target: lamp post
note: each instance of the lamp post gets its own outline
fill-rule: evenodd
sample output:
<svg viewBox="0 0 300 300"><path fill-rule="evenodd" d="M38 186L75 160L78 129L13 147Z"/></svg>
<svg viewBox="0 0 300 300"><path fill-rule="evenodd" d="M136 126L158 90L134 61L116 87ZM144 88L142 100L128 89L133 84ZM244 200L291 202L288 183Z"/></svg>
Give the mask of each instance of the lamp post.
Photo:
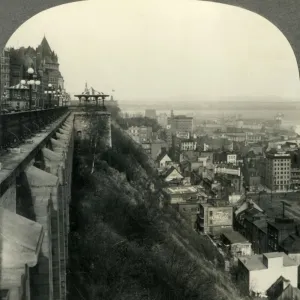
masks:
<svg viewBox="0 0 300 300"><path fill-rule="evenodd" d="M58 101L58 106L60 106L60 99L61 101L62 96L62 92L60 88L58 88L56 92L56 94ZM61 106L63 106L63 102L62 105Z"/></svg>
<svg viewBox="0 0 300 300"><path fill-rule="evenodd" d="M56 92L52 84L50 83L49 82L48 87L49 88L45 89L45 94L48 94L49 103L48 105L50 109L52 105L52 103L51 105L52 95L54 95Z"/></svg>
<svg viewBox="0 0 300 300"><path fill-rule="evenodd" d="M34 86L38 86L41 84L40 80L37 79L37 75L35 73L34 69L30 67L27 71L27 77L26 79L22 79L21 82L22 85L27 85L29 89L29 110L33 109L32 108L32 89Z"/></svg>

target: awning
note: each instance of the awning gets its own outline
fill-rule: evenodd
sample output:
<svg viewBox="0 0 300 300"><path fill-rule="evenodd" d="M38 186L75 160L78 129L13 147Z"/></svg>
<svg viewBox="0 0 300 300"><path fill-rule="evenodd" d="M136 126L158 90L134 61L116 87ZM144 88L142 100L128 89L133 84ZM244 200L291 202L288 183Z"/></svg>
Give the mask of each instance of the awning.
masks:
<svg viewBox="0 0 300 300"><path fill-rule="evenodd" d="M23 85L20 83L14 86L9 87L8 89L11 90L28 90L29 88L25 85Z"/></svg>

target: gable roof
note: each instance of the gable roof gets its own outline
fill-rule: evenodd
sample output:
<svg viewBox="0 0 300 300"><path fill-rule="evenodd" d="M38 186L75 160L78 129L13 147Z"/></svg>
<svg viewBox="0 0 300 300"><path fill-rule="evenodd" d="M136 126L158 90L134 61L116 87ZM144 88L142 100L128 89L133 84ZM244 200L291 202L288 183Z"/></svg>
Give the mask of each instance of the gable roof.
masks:
<svg viewBox="0 0 300 300"><path fill-rule="evenodd" d="M291 234L285 239L284 239L280 246L287 252L290 254L293 253L299 253L300 251L300 236L299 236L295 234Z"/></svg>
<svg viewBox="0 0 300 300"><path fill-rule="evenodd" d="M169 168L162 174L163 178L165 178L165 179L174 171L178 172L178 174L182 177L183 177L177 169L173 166L172 166Z"/></svg>
<svg viewBox="0 0 300 300"><path fill-rule="evenodd" d="M259 212L263 213L263 211L255 202L251 201L244 201L242 205L235 211L235 214L236 216L243 212L248 211L246 210L251 210L253 208L255 212L255 213Z"/></svg>
<svg viewBox="0 0 300 300"><path fill-rule="evenodd" d="M162 148L161 152L159 153L156 159L156 162L160 162L166 155L170 158L165 150Z"/></svg>
<svg viewBox="0 0 300 300"><path fill-rule="evenodd" d="M51 56L52 52L51 48L45 36L44 36L42 41L38 48L41 52L41 53L44 57L47 56Z"/></svg>
<svg viewBox="0 0 300 300"><path fill-rule="evenodd" d="M290 283L290 281L286 279L282 276L280 276L271 286L267 291L267 296L274 300L285 299L291 299L300 300L300 290L297 288L293 287Z"/></svg>

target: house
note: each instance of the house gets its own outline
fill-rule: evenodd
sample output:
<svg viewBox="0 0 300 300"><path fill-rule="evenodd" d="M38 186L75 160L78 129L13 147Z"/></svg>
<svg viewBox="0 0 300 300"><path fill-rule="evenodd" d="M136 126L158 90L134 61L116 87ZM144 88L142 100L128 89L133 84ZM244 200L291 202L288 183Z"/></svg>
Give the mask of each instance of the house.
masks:
<svg viewBox="0 0 300 300"><path fill-rule="evenodd" d="M233 149L233 143L226 138L212 138L208 136L204 136L197 139L197 144L199 149L205 151L212 151L223 150L232 151Z"/></svg>
<svg viewBox="0 0 300 300"><path fill-rule="evenodd" d="M245 168L244 171L246 184L249 188L249 191L253 191L257 190L259 186L261 183L261 177L258 169L256 168Z"/></svg>
<svg viewBox="0 0 300 300"><path fill-rule="evenodd" d="M289 257L283 252L272 252L263 254L240 257L238 262L239 272L238 274L240 283L247 291L251 295L255 294L266 295L268 291L271 287L281 276L286 279L289 280L292 287L297 288L298 284L298 266L296 262Z"/></svg>
<svg viewBox="0 0 300 300"><path fill-rule="evenodd" d="M180 163L180 168L181 174L185 177L190 177L191 175L191 163L188 161L184 161Z"/></svg>
<svg viewBox="0 0 300 300"><path fill-rule="evenodd" d="M293 259L300 265L300 237L298 232L295 234L291 234L280 243L279 247L280 251L282 251L286 253L287 255Z"/></svg>
<svg viewBox="0 0 300 300"><path fill-rule="evenodd" d="M262 251L267 252L267 215L265 215L262 209L256 204L251 200L243 202L243 203L234 213L234 228L244 236L251 242L254 253L262 253Z"/></svg>
<svg viewBox="0 0 300 300"><path fill-rule="evenodd" d="M284 277L280 276L278 280L268 289L267 293L268 299L273 300L287 300L291 299L296 300L300 300L300 291L299 289L292 286L290 280L285 279Z"/></svg>
<svg viewBox="0 0 300 300"><path fill-rule="evenodd" d="M165 151L162 151L158 156L156 159L156 163L158 168L164 168L173 161L171 159Z"/></svg>
<svg viewBox="0 0 300 300"><path fill-rule="evenodd" d="M214 153L213 162L219 164L219 163L236 164L237 162L237 154L230 152L224 151L220 151L222 152L218 152Z"/></svg>
<svg viewBox="0 0 300 300"><path fill-rule="evenodd" d="M171 183L173 182L177 184L181 184L180 183L183 179L184 178L182 174L173 166L172 166L169 168L164 172L161 175L163 179L166 183Z"/></svg>
<svg viewBox="0 0 300 300"><path fill-rule="evenodd" d="M160 140L154 140L151 144L151 156L153 160L155 160L159 154L163 151L167 152L168 148L168 145L166 141Z"/></svg>
<svg viewBox="0 0 300 300"><path fill-rule="evenodd" d="M179 145L180 151L195 151L197 147L197 141L196 141L192 139L182 139L181 141L180 139Z"/></svg>
<svg viewBox="0 0 300 300"><path fill-rule="evenodd" d="M232 259L234 263L237 262L238 257L252 255L251 243L242 235L238 232L233 230L230 230L223 232L220 237L222 242L225 246L227 251L227 253Z"/></svg>
<svg viewBox="0 0 300 300"><path fill-rule="evenodd" d="M235 211L235 216L237 216L241 214L241 213L246 211L246 210L254 208L255 209L258 211L263 212L263 208L262 210L253 200L249 199L249 200L243 202L241 206Z"/></svg>
<svg viewBox="0 0 300 300"><path fill-rule="evenodd" d="M209 156L204 155L206 154L201 153L200 157L198 159L199 162L201 163L203 167L206 167L207 163L209 160Z"/></svg>

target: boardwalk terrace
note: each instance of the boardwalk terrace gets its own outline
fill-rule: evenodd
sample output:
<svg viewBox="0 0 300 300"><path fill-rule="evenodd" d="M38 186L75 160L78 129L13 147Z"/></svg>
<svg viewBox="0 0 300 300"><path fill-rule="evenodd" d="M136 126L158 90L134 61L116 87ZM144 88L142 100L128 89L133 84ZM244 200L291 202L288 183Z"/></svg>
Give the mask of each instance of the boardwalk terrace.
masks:
<svg viewBox="0 0 300 300"><path fill-rule="evenodd" d="M2 116L3 133L8 133L3 135L0 141L3 148L7 147L7 151L1 153L0 184L0 250L1 260L0 293L11 300L51 300L56 299L65 300L67 296L66 278L67 272L69 220L69 205L71 198L71 187L75 124L79 130L85 125L80 122L81 112L72 112L66 107L37 111L23 112ZM107 114L108 136L107 143L111 145L110 116L107 112L100 111L100 118L102 113ZM21 127L25 124L35 130L29 131ZM12 134L17 141L10 140ZM76 114L79 114L79 119L75 119ZM83 119L87 116L83 113Z"/></svg>

